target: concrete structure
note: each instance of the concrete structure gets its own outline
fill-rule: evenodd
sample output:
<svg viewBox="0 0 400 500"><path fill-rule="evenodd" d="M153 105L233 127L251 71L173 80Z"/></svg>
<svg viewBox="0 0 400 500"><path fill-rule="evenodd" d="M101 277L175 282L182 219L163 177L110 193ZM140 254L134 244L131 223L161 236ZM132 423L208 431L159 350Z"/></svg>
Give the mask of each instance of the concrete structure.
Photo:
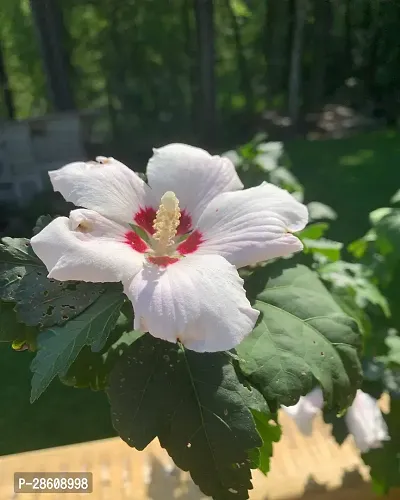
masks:
<svg viewBox="0 0 400 500"><path fill-rule="evenodd" d="M70 500L157 500L207 500L191 480L189 474L176 469L171 460L155 439L143 452L130 449L119 437L94 442L8 456L0 458L0 500L61 500L64 494L40 493L33 495L28 493L14 494L13 477L15 471L69 471L73 472L92 471L94 488L92 494L70 493L64 497ZM350 437L340 448L331 436L330 426L324 423L321 415L315 420L312 435L306 438L299 433L294 423L287 415L282 413L280 419L283 426L283 436L280 442L274 445L274 454L269 475L265 477L258 471L253 472L254 489L250 493L250 500L376 500L380 499L372 491L367 468L362 461L358 451ZM395 490L385 500L395 500L400 498L400 490Z"/></svg>
<svg viewBox="0 0 400 500"><path fill-rule="evenodd" d="M0 122L0 203L9 201L22 206L28 202L34 195L44 189L48 184L47 171L61 166L71 161L84 159L86 156L84 144L84 119L87 115L75 113L64 113L60 114L29 119L24 121Z"/></svg>

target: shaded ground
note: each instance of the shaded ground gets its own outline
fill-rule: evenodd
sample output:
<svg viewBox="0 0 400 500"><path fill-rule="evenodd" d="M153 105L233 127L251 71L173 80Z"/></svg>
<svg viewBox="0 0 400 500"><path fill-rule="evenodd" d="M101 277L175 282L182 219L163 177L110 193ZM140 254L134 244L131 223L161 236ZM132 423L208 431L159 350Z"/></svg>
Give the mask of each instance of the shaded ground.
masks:
<svg viewBox="0 0 400 500"><path fill-rule="evenodd" d="M294 171L306 188L306 201L321 201L330 205L339 213L339 220L332 225L331 237L348 242L363 234L368 228L368 213L375 208L386 205L390 197L400 186L400 134L388 131L370 133L339 140L310 141L298 140L286 143L286 149L293 164ZM13 352L10 347L0 345L0 455L102 438L113 435L105 394L68 388L55 381L34 405L29 404L30 378L29 365L32 355L27 352Z"/></svg>
<svg viewBox="0 0 400 500"><path fill-rule="evenodd" d="M378 131L338 140L307 141L297 140L286 144L286 150L292 162L294 171L306 189L306 201L320 201L332 206L339 214L338 220L332 225L331 237L346 242L350 241L363 234L368 228L368 213L374 209L388 204L390 198L400 187L400 133L392 131Z"/></svg>
<svg viewBox="0 0 400 500"><path fill-rule="evenodd" d="M31 373L29 367L33 354L27 351L21 352L14 352L11 347L0 343L0 455L8 454L90 440L103 438L115 435L111 424L106 396L102 393L97 393L84 389L75 390L64 386L56 380L34 404L29 403Z"/></svg>

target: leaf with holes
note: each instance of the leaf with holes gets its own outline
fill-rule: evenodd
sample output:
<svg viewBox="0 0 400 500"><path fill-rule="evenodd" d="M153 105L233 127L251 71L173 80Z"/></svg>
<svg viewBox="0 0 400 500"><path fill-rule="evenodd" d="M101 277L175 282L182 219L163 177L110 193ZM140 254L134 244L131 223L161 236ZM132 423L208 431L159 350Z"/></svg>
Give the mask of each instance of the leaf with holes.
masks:
<svg viewBox="0 0 400 500"><path fill-rule="evenodd" d="M358 354L361 347L361 338L356 322L345 315L318 278L316 273L304 266L285 267L285 262L277 262L255 272L246 282L247 294L261 314L254 330L237 348L241 369L251 384L259 389L267 400L290 406L296 403L301 395L305 395L313 389L316 379L322 387L327 404L343 410L351 402L361 381L361 369ZM286 266L291 265L286 260Z"/></svg>
<svg viewBox="0 0 400 500"><path fill-rule="evenodd" d="M119 291L107 291L94 303L78 316L61 327L55 327L40 334L39 339L39 350L31 365L31 369L33 373L32 381L31 402L36 400L48 386L55 376L59 374L64 375L68 370L77 357L82 348L86 345L90 345L93 351L100 351L107 340L108 336L117 323L121 307L124 301L124 295Z"/></svg>
<svg viewBox="0 0 400 500"><path fill-rule="evenodd" d="M110 402L114 427L120 435L129 445L142 451L156 436L180 469L190 471L193 480L205 494L220 499L247 499L251 481L250 461L247 451L261 446L262 442L257 432L252 414L248 407L248 400L252 391L241 384L232 365L232 358L224 353L199 353L183 349L183 347L145 335L131 345L112 371L107 391Z"/></svg>
<svg viewBox="0 0 400 500"><path fill-rule="evenodd" d="M0 246L0 299L7 301L15 301L15 295L19 287L22 278L36 271L40 271L45 272L45 268L43 264L37 257L32 250L28 239L20 238L7 238L2 239Z"/></svg>
<svg viewBox="0 0 400 500"><path fill-rule="evenodd" d="M48 327L62 324L78 315L99 298L104 291L105 284L99 283L91 283L72 281L62 282L47 278L47 272L45 268L41 268L27 274L20 280L18 290L15 291L14 297L17 302L16 310L20 319L28 325L39 325L42 327Z"/></svg>
<svg viewBox="0 0 400 500"><path fill-rule="evenodd" d="M0 299L17 302L16 311L20 320L30 326L36 326L47 327L61 324L79 314L97 299L104 290L104 285L100 283L68 282L61 282L47 278L47 270L32 250L28 239L22 239L4 238L0 248Z"/></svg>

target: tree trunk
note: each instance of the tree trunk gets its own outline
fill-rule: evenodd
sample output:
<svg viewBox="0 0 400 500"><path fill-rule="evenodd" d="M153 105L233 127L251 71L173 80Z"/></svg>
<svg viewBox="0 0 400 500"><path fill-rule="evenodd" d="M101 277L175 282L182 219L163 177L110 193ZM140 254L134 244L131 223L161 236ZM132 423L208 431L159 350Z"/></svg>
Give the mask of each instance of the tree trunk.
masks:
<svg viewBox="0 0 400 500"><path fill-rule="evenodd" d="M193 39L193 32L192 25L193 27L191 4L190 0L183 0L182 9L182 22L185 38L185 53L188 76L189 92L189 104L188 102L190 120L193 127L196 128L196 119L198 115L198 102L199 88L196 76L196 69L195 64L193 64L195 57L195 51Z"/></svg>
<svg viewBox="0 0 400 500"><path fill-rule="evenodd" d="M265 25L266 37L265 41L266 47L265 53L267 66L267 78L268 96L272 98L285 87L285 73L287 62L287 50L289 39L290 24L288 21L290 4L288 0L266 0L266 21Z"/></svg>
<svg viewBox="0 0 400 500"><path fill-rule="evenodd" d="M350 76L353 69L353 46L352 35L353 31L352 20L352 8L351 6L352 0L346 0L345 9L345 30L344 51L345 78Z"/></svg>
<svg viewBox="0 0 400 500"><path fill-rule="evenodd" d="M330 37L332 22L332 10L331 0L314 0L314 10L315 18L313 44L313 49L314 55L310 78L310 105L313 110L317 110L323 103L325 92L325 87L326 65L328 58L327 52L329 47Z"/></svg>
<svg viewBox="0 0 400 500"><path fill-rule="evenodd" d="M0 43L0 86L2 93L5 105L6 111L6 115L8 119L13 120L15 117L15 108L14 104L11 90L9 86L8 76L6 70L3 52L2 48Z"/></svg>
<svg viewBox="0 0 400 500"><path fill-rule="evenodd" d="M205 144L212 145L216 140L216 99L215 76L214 18L214 9L213 0L194 0L197 36L199 75L201 98L200 123L201 123L201 137Z"/></svg>
<svg viewBox="0 0 400 500"><path fill-rule="evenodd" d="M246 109L249 116L252 114L254 107L253 91L251 85L251 77L249 73L246 57L244 51L244 45L242 39L240 28L237 18L231 4L231 0L226 0L225 3L231 19L234 34L236 54L239 74L240 76L240 83L241 89L246 101Z"/></svg>
<svg viewBox="0 0 400 500"><path fill-rule="evenodd" d="M295 23L291 53L290 70L289 87L288 106L289 116L294 127L298 122L301 100L300 92L301 88L302 60L304 35L304 29L306 16L307 0L295 0Z"/></svg>
<svg viewBox="0 0 400 500"><path fill-rule="evenodd" d="M74 105L73 96L70 84L69 63L68 56L63 43L63 35L65 28L61 10L56 0L30 0L31 8L37 32L46 76L49 90L50 99L55 110L61 111L74 110Z"/></svg>

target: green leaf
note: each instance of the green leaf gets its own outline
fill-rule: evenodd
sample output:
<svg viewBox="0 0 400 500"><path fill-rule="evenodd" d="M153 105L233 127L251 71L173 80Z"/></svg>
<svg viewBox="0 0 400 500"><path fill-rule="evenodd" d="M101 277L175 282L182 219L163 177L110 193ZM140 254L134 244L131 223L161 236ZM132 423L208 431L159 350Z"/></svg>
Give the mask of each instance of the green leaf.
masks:
<svg viewBox="0 0 400 500"><path fill-rule="evenodd" d="M20 320L30 326L36 326L47 327L61 324L79 314L97 299L104 290L104 285L100 283L88 283L73 281L63 282L47 278L47 271L43 264L34 253L28 239L10 238L4 238L0 248L0 299L17 302L16 311Z"/></svg>
<svg viewBox="0 0 400 500"><path fill-rule="evenodd" d="M303 241L303 239L316 240L322 237L329 228L329 224L324 222L321 222L317 223L309 224L305 229L298 233L297 232L297 236L301 238Z"/></svg>
<svg viewBox="0 0 400 500"><path fill-rule="evenodd" d="M250 382L261 391L267 401L277 400L278 403L288 406L295 404L301 396L311 391L317 380L322 387L328 405L341 409L345 408L352 400L361 380L361 370L358 352L361 347L361 336L355 321L345 315L318 278L317 274L306 267L298 265L291 268L285 268L285 262L277 262L264 268L257 269L245 284L248 296L261 314L254 330L237 348L241 369Z"/></svg>
<svg viewBox="0 0 400 500"><path fill-rule="evenodd" d="M341 254L341 250L343 246L342 242L338 242L322 238L317 240L306 238L301 238L305 246L305 251L315 254L323 255L325 257L334 262L340 259Z"/></svg>
<svg viewBox="0 0 400 500"><path fill-rule="evenodd" d="M385 342L388 348L388 361L391 363L395 363L399 365L400 365L400 337L398 336L388 336L385 340Z"/></svg>
<svg viewBox="0 0 400 500"><path fill-rule="evenodd" d="M390 310L388 302L386 298L380 291L378 287L371 281L368 270L362 264L354 264L343 261L339 261L322 266L319 270L319 273L322 279L329 282L337 289L348 289L352 290L356 304L362 309L366 308L368 303L379 307L386 317L390 317Z"/></svg>
<svg viewBox="0 0 400 500"><path fill-rule="evenodd" d="M7 301L14 301L16 292L19 288L21 279L26 276L37 271L41 272L45 271L44 265L36 256L32 250L28 239L22 238L7 238L2 239L0 246L0 299Z"/></svg>
<svg viewBox="0 0 400 500"><path fill-rule="evenodd" d="M371 225L375 226L377 224L381 221L381 219L392 213L397 210L393 208L389 207L382 207L370 212L369 217Z"/></svg>
<svg viewBox="0 0 400 500"><path fill-rule="evenodd" d="M255 421L258 433L259 433L262 439L263 443L262 447L259 449L260 455L259 463L258 467L260 471L267 475L270 469L270 460L273 454L273 442L277 442L281 439L282 431L280 425L271 418L271 416L256 410L252 410L253 417Z"/></svg>
<svg viewBox="0 0 400 500"><path fill-rule="evenodd" d="M396 204L400 203L400 188L392 197L390 200L390 201L392 204Z"/></svg>
<svg viewBox="0 0 400 500"><path fill-rule="evenodd" d="M362 454L363 461L370 467L370 473L372 480L374 490L380 494L387 494L391 488L400 487L400 424L400 400L392 398L390 413L384 417L387 423L390 437L390 441L384 441L382 448L371 450L367 453Z"/></svg>
<svg viewBox="0 0 400 500"><path fill-rule="evenodd" d="M95 302L82 313L61 327L55 327L40 334L39 341L39 350L31 365L31 370L33 374L32 381L31 402L36 400L48 386L55 376L65 374L84 346L89 344L93 351L100 351L104 345L108 336L116 324L124 298L120 291L107 291Z"/></svg>
<svg viewBox="0 0 400 500"><path fill-rule="evenodd" d="M397 253L400 253L400 207L395 209L387 209L391 211L381 216L375 223L375 229L378 237L388 241L392 246ZM386 210L385 208L380 210Z"/></svg>
<svg viewBox="0 0 400 500"><path fill-rule="evenodd" d="M311 221L318 220L336 220L337 216L336 212L329 206L319 202L310 202L307 206L309 213L309 217Z"/></svg>
<svg viewBox="0 0 400 500"><path fill-rule="evenodd" d="M47 278L47 272L45 268L41 268L27 274L20 280L18 289L14 292L14 298L17 302L16 309L19 318L28 325L38 325L42 327L48 327L62 324L78 315L99 298L104 291L105 287L103 283L90 283L74 281L69 281L63 282Z"/></svg>
<svg viewBox="0 0 400 500"><path fill-rule="evenodd" d="M94 391L106 390L109 374L117 361L126 351L128 347L142 335L142 332L131 331L125 333L113 344L101 352L93 352L91 348L85 345L66 373L59 376L61 382L65 385L77 388L89 388ZM114 334L110 333L110 337Z"/></svg>
<svg viewBox="0 0 400 500"><path fill-rule="evenodd" d="M290 192L303 191L303 187L296 177L285 167L279 167L270 172L270 182L283 188Z"/></svg>
<svg viewBox="0 0 400 500"><path fill-rule="evenodd" d="M0 301L0 342L11 342L16 341L25 345L28 345L31 350L35 350L36 344L36 338L39 331L35 328L29 327L19 322L18 321L16 313L14 309L15 304L10 302L4 302Z"/></svg>
<svg viewBox="0 0 400 500"><path fill-rule="evenodd" d="M231 7L236 17L249 17L251 14L244 0L229 0L231 4Z"/></svg>
<svg viewBox="0 0 400 500"><path fill-rule="evenodd" d="M181 469L190 471L193 480L205 494L220 499L248 499L247 492L251 485L250 462L247 451L261 446L262 442L256 430L252 415L246 403L251 391L242 385L238 379L230 357L223 353L201 353L185 350L180 346L144 335L130 347L111 373L109 387L107 391L111 405L113 424L119 434L129 445L142 451L157 435L161 444Z"/></svg>

